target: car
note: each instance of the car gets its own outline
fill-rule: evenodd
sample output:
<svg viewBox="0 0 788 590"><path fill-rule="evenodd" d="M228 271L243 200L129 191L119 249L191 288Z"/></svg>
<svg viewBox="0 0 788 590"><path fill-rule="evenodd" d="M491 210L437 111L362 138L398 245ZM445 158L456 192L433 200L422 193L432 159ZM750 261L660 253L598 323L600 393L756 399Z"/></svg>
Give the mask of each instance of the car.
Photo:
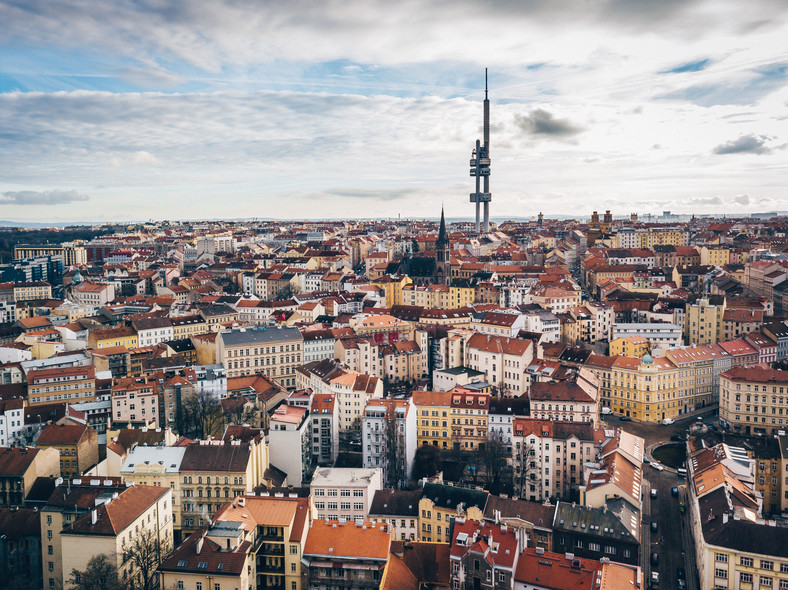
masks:
<svg viewBox="0 0 788 590"><path fill-rule="evenodd" d="M666 418L662 420L662 424L665 425L669 425L674 424L675 420L671 418Z"/></svg>
<svg viewBox="0 0 788 590"><path fill-rule="evenodd" d="M664 466L663 466L659 463L655 461L652 461L650 464L651 467L658 471L664 471Z"/></svg>
<svg viewBox="0 0 788 590"><path fill-rule="evenodd" d="M657 533L658 529L658 525L656 521L652 521L651 524L651 532L653 533Z"/></svg>
<svg viewBox="0 0 788 590"><path fill-rule="evenodd" d="M676 497L680 494L678 492L678 487L675 487L675 486L671 488L671 494Z"/></svg>
<svg viewBox="0 0 788 590"><path fill-rule="evenodd" d="M659 573L655 571L651 571L651 577L652 585L656 586L659 582Z"/></svg>
<svg viewBox="0 0 788 590"><path fill-rule="evenodd" d="M718 428L716 425L710 424L709 426L708 424L708 429L716 432L717 430L718 432Z"/></svg>
<svg viewBox="0 0 788 590"><path fill-rule="evenodd" d="M601 410L601 414L604 415L608 415L612 414L612 410L608 407L602 407Z"/></svg>
<svg viewBox="0 0 788 590"><path fill-rule="evenodd" d="M687 476L687 472L686 468L678 468L677 471L677 476L680 478L684 478Z"/></svg>
<svg viewBox="0 0 788 590"><path fill-rule="evenodd" d="M659 564L659 553L655 552L654 551L651 555L651 565L656 568Z"/></svg>
<svg viewBox="0 0 788 590"><path fill-rule="evenodd" d="M677 579L682 580L686 580L685 570L681 567L677 567Z"/></svg>
<svg viewBox="0 0 788 590"><path fill-rule="evenodd" d="M621 416L619 421L626 422L632 421L632 418L628 416Z"/></svg>
<svg viewBox="0 0 788 590"><path fill-rule="evenodd" d="M650 493L651 497L652 498L656 498L658 493L656 488L652 488Z"/></svg>
<svg viewBox="0 0 788 590"><path fill-rule="evenodd" d="M684 439L683 435L675 434L670 437L670 441L675 442L682 442L685 440Z"/></svg>

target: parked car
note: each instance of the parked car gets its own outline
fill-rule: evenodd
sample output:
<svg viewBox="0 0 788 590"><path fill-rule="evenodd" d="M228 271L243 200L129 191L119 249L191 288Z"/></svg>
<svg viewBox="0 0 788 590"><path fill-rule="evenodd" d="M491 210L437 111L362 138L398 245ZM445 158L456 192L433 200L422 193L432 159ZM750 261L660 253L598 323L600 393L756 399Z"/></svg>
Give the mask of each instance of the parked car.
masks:
<svg viewBox="0 0 788 590"><path fill-rule="evenodd" d="M602 407L601 410L601 414L604 415L608 415L612 414L612 410L608 407Z"/></svg>
<svg viewBox="0 0 788 590"><path fill-rule="evenodd" d="M675 434L670 437L670 440L674 442L682 442L685 440L683 435Z"/></svg>
<svg viewBox="0 0 788 590"><path fill-rule="evenodd" d="M633 419L628 416L621 416L620 419L620 421L628 422L629 421L633 421L631 420Z"/></svg>
<svg viewBox="0 0 788 590"><path fill-rule="evenodd" d="M662 420L662 424L665 425L669 425L674 424L675 420L671 418L666 418Z"/></svg>
<svg viewBox="0 0 788 590"><path fill-rule="evenodd" d="M650 491L651 498L656 498L658 493L656 488L651 488L651 493Z"/></svg>
<svg viewBox="0 0 788 590"><path fill-rule="evenodd" d="M652 587L654 588L658 587L659 581L659 573L655 571L651 571L651 577Z"/></svg>
<svg viewBox="0 0 788 590"><path fill-rule="evenodd" d="M679 478L684 478L687 476L687 472L686 468L678 468L677 470L677 474Z"/></svg>
<svg viewBox="0 0 788 590"><path fill-rule="evenodd" d="M657 533L658 529L658 525L656 521L652 521L651 524L651 532L653 533Z"/></svg>
<svg viewBox="0 0 788 590"><path fill-rule="evenodd" d="M651 555L651 564L653 567L657 567L659 563L659 553L655 552L654 551Z"/></svg>
<svg viewBox="0 0 788 590"><path fill-rule="evenodd" d="M675 487L675 486L671 488L671 494L676 497L679 495L678 492L678 487Z"/></svg>
<svg viewBox="0 0 788 590"><path fill-rule="evenodd" d="M652 461L650 464L651 467L658 471L664 471L664 466L663 466L659 463L655 461Z"/></svg>
<svg viewBox="0 0 788 590"><path fill-rule="evenodd" d="M677 588L680 590L685 590L687 586L686 585L686 578L685 573L683 568L679 567L677 569Z"/></svg>

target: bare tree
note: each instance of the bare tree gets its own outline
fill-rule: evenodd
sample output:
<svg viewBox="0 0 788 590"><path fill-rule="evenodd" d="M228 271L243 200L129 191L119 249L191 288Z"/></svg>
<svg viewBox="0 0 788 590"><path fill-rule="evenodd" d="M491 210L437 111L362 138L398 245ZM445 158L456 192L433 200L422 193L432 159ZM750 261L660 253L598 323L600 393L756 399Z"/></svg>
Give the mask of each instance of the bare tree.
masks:
<svg viewBox="0 0 788 590"><path fill-rule="evenodd" d="M494 493L499 493L502 482L504 470L511 455L507 450L507 446L502 431L490 430L488 436L484 450L481 451L484 470L485 480L489 490Z"/></svg>
<svg viewBox="0 0 788 590"><path fill-rule="evenodd" d="M205 439L212 436L220 436L224 421L221 406L214 396L208 392L202 391L187 398L183 404L187 423L190 428L190 433L194 438Z"/></svg>
<svg viewBox="0 0 788 590"><path fill-rule="evenodd" d="M157 567L170 551L171 547L163 546L158 537L151 531L146 529L136 536L130 547L123 554L124 564L130 564L134 573L130 583L135 589L146 590L156 590L159 586L159 579L156 573Z"/></svg>
<svg viewBox="0 0 788 590"><path fill-rule="evenodd" d="M400 488L405 484L407 477L406 468L405 445L403 427L397 419L396 407L393 401L388 407L385 415L384 432L383 430L384 459L386 467L386 486L390 488Z"/></svg>
<svg viewBox="0 0 788 590"><path fill-rule="evenodd" d="M522 443L518 442L515 447L514 451L514 493L521 498L537 499L542 500L541 487L541 476L537 468L537 459L535 449L533 444L526 442Z"/></svg>
<svg viewBox="0 0 788 590"><path fill-rule="evenodd" d="M76 569L72 569L69 579L69 584L76 590L122 590L123 586L119 579L117 567L114 562L111 556L106 554L99 554L94 556L88 561L86 569L82 571Z"/></svg>

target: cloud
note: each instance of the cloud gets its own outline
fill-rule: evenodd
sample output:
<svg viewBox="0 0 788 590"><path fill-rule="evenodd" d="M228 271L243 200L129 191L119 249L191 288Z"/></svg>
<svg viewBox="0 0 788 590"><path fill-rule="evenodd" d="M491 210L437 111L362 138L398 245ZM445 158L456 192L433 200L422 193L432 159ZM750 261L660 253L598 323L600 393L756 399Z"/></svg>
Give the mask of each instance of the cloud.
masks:
<svg viewBox="0 0 788 590"><path fill-rule="evenodd" d="M156 166L161 165L159 161L154 155L147 151L139 150L134 153L132 157L132 161L134 164L141 165Z"/></svg>
<svg viewBox="0 0 788 590"><path fill-rule="evenodd" d="M722 155L741 153L750 153L760 155L771 153L772 148L765 145L771 139L770 136L749 134L716 146L713 150L713 154Z"/></svg>
<svg viewBox="0 0 788 590"><path fill-rule="evenodd" d="M0 204L11 205L58 205L71 203L88 201L89 197L74 190L68 191L55 189L46 191L7 191L0 194Z"/></svg>
<svg viewBox="0 0 788 590"><path fill-rule="evenodd" d="M541 108L536 108L527 115L515 114L515 123L518 128L527 134L557 137L570 137L583 132L582 128L576 125L567 119L561 119L557 118L551 113Z"/></svg>
<svg viewBox="0 0 788 590"><path fill-rule="evenodd" d="M733 198L734 202L739 205L746 206L753 204L757 201L747 194L741 194L743 195L738 195Z"/></svg>
<svg viewBox="0 0 788 590"><path fill-rule="evenodd" d="M357 199L377 199L385 201L393 201L407 198L419 194L420 191L413 189L361 189L338 188L326 190L324 194L335 197L341 197Z"/></svg>

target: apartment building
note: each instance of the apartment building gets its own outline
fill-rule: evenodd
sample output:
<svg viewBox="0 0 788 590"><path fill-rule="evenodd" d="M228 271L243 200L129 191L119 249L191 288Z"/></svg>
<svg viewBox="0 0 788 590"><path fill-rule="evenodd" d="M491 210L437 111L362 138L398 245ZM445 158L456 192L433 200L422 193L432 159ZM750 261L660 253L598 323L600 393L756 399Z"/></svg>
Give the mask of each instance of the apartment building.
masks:
<svg viewBox="0 0 788 590"><path fill-rule="evenodd" d="M484 517L485 508L489 495L486 491L438 483L425 483L419 503L419 537L422 542L439 543L451 543L451 529L452 519L459 517L464 517L470 520L481 521Z"/></svg>
<svg viewBox="0 0 788 590"><path fill-rule="evenodd" d="M529 379L526 369L534 357L534 350L533 343L529 340L481 334L477 333L470 337L465 346L465 354L464 365L477 371L484 373L487 382L497 387L505 397L518 397L527 391Z"/></svg>
<svg viewBox="0 0 788 590"><path fill-rule="evenodd" d="M309 500L300 498L244 495L235 498L214 515L210 524L202 530L196 532L159 566L163 588L196 588L210 577L215 587L206 590L241 588L279 588L289 590L300 590L302 586L301 558L310 520Z"/></svg>
<svg viewBox="0 0 788 590"><path fill-rule="evenodd" d="M367 519L373 499L377 491L383 488L382 472L381 468L319 468L314 472L310 485L310 490L313 501L314 511L313 518L352 522L358 519Z"/></svg>
<svg viewBox="0 0 788 590"><path fill-rule="evenodd" d="M614 323L611 332L611 339L634 336L641 336L647 340L652 350L657 349L664 349L677 347L683 345L683 327L675 324L657 323Z"/></svg>
<svg viewBox="0 0 788 590"><path fill-rule="evenodd" d="M683 396L679 394L678 382L681 370L666 357L653 358L648 354L641 359L635 359L619 356L612 362L610 381L611 410L616 413L645 421L658 422L666 418L675 418L684 406L690 404L687 400L691 399L689 388L685 387Z"/></svg>
<svg viewBox="0 0 788 590"><path fill-rule="evenodd" d="M216 361L226 368L228 377L233 377L261 373L276 380L288 389L294 389L296 385L295 369L303 364L303 338L298 328L277 326L279 327L260 327L252 329L241 328L218 333L216 340Z"/></svg>
<svg viewBox="0 0 788 590"><path fill-rule="evenodd" d="M106 283L87 281L72 286L72 295L73 299L77 304L95 307L100 307L105 305L115 299L115 283L110 282Z"/></svg>
<svg viewBox="0 0 788 590"><path fill-rule="evenodd" d="M592 424L587 422L583 423L545 420L532 418L516 418L513 425L512 442L512 458L515 492L521 498L533 501L542 501L552 498L572 499L577 497L577 493L583 482L584 464L595 459L599 444L599 437Z"/></svg>
<svg viewBox="0 0 788 590"><path fill-rule="evenodd" d="M168 554L173 549L172 506L172 491L169 487L135 486L101 499L103 503L94 507L89 513L77 519L60 532L64 588L74 587L68 581L71 570L84 571L92 557L103 554L109 556L116 567L121 582L138 586L142 585L142 572L131 557L131 548L148 538L154 547L159 547L162 555ZM148 572L151 576L155 576L155 572Z"/></svg>
<svg viewBox="0 0 788 590"><path fill-rule="evenodd" d="M0 447L0 506L9 507L22 506L37 477L56 477L60 476L59 455L57 450L53 448Z"/></svg>
<svg viewBox="0 0 788 590"><path fill-rule="evenodd" d="M363 521L353 522L315 520L309 529L302 558L302 566L305 576L304 586L310 590L329 587L339 590L377 590L380 586L382 573L389 558L391 538L387 525L382 524L378 525Z"/></svg>
<svg viewBox="0 0 788 590"><path fill-rule="evenodd" d="M418 521L419 511L419 502L422 496L422 490L398 490L387 488L376 491L369 510L369 519L374 523L382 523L388 525L393 540L408 541L415 541L419 539Z"/></svg>
<svg viewBox="0 0 788 590"><path fill-rule="evenodd" d="M209 518L223 505L235 497L252 492L256 486L262 483L266 465L255 459L255 448L241 441L201 440L186 447L180 466L181 489L182 493L180 522L182 533L184 537L201 528L208 523Z"/></svg>
<svg viewBox="0 0 788 590"><path fill-rule="evenodd" d="M745 434L777 434L788 426L788 371L783 371L758 367L735 367L720 375L720 391L719 414L721 423L727 428Z"/></svg>
<svg viewBox="0 0 788 590"><path fill-rule="evenodd" d="M125 491L127 486L121 479L117 478L56 478L48 498L34 504L40 513L40 527L39 536L43 558L41 563L44 588L64 588L64 582L70 575L70 570L66 570L64 575L61 532L97 506Z"/></svg>
<svg viewBox="0 0 788 590"><path fill-rule="evenodd" d="M127 377L116 380L111 389L112 421L116 426L137 428L150 427L154 428L160 425L159 414L159 385L156 380L145 377Z"/></svg>
<svg viewBox="0 0 788 590"><path fill-rule="evenodd" d="M42 449L53 448L60 454L60 473L65 477L74 476L78 477L87 470L97 464L99 458L98 435L95 429L83 424L49 424L43 428L36 442L37 448Z"/></svg>
<svg viewBox="0 0 788 590"><path fill-rule="evenodd" d="M598 420L598 384L581 377L573 381L548 381L532 383L529 393L531 417L543 419L576 422L587 422L595 425ZM589 377L593 378L589 373Z"/></svg>
<svg viewBox="0 0 788 590"><path fill-rule="evenodd" d="M132 320L132 326L137 333L138 343L139 347L153 346L157 344L167 342L174 339L174 332L172 323L170 319L165 317L144 317Z"/></svg>
<svg viewBox="0 0 788 590"><path fill-rule="evenodd" d="M307 407L283 404L278 407L270 417L269 443L270 459L272 464L287 474L289 484L299 486L309 479L312 469L313 448L312 443L312 422L309 418L310 413Z"/></svg>
<svg viewBox="0 0 788 590"><path fill-rule="evenodd" d="M441 392L414 390L411 399L416 409L417 423L417 446L429 444L444 449L452 448L451 413L451 394L447 392Z"/></svg>
<svg viewBox="0 0 788 590"><path fill-rule="evenodd" d="M450 397L451 433L451 449L468 452L477 451L483 451L486 446L488 437L488 415L491 396L488 392L478 391L457 386L448 392Z"/></svg>
<svg viewBox="0 0 788 590"><path fill-rule="evenodd" d="M89 401L95 401L95 370L92 365L86 366L66 366L29 370L27 375L28 387L28 402L30 406L54 402L66 402L73 403Z"/></svg>
<svg viewBox="0 0 788 590"><path fill-rule="evenodd" d="M367 403L362 416L362 464L364 468L380 468L382 472L382 480L387 487L397 487L404 484L409 480L417 446L417 410L412 400L380 399L371 399Z"/></svg>

